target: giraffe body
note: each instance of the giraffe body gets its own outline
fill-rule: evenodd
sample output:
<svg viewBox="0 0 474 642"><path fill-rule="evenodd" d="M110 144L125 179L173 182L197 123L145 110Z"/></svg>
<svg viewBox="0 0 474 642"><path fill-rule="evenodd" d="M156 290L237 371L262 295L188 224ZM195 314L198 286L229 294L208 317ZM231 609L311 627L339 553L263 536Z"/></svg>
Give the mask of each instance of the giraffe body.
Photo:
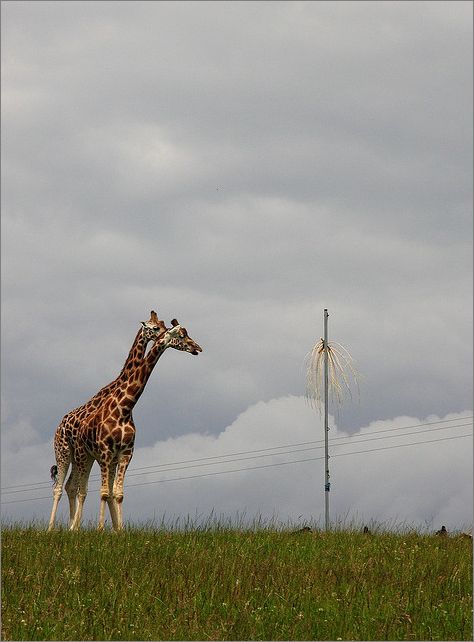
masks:
<svg viewBox="0 0 474 642"><path fill-rule="evenodd" d="M138 332L122 371L115 380L103 388L86 403L66 414L57 428L54 439L56 466L55 484L53 494L53 506L48 529L53 529L58 505L68 470L72 466L71 472L65 486L69 501L70 517L70 529L77 529L80 525L90 471L94 461L98 461L101 471L101 499L99 517L99 528L103 529L105 520L105 506L108 505L114 529L122 529L122 506L124 476L133 455L135 432L132 411L142 393L151 373L159 358L168 347L196 354L202 350L187 334L186 330L173 319L172 328L168 330L153 311L150 320ZM155 342L145 358L146 346L151 339Z"/></svg>

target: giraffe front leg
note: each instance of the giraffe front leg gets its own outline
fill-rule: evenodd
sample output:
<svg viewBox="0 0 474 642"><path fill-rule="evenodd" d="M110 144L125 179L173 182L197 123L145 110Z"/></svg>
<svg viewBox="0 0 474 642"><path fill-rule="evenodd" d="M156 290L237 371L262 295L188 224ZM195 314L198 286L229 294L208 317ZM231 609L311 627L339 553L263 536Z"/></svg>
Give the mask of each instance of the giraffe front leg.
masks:
<svg viewBox="0 0 474 642"><path fill-rule="evenodd" d="M118 530L116 508L113 496L113 488L115 473L116 463L109 460L104 460L100 462L101 472L101 495L98 530L103 530L105 525L105 511L106 505L108 505L114 530Z"/></svg>
<svg viewBox="0 0 474 642"><path fill-rule="evenodd" d="M125 474L134 452L129 452L121 454L119 460L116 477L113 490L113 496L116 504L118 524L118 530L123 530L123 516L122 512L123 500L123 491Z"/></svg>
<svg viewBox="0 0 474 642"><path fill-rule="evenodd" d="M70 530L77 530L79 529L82 517L84 503L87 495L88 487L88 481L92 465L94 460L90 455L84 455L84 457L80 459L80 463L77 464L78 474L78 487L77 502L73 519L70 526Z"/></svg>

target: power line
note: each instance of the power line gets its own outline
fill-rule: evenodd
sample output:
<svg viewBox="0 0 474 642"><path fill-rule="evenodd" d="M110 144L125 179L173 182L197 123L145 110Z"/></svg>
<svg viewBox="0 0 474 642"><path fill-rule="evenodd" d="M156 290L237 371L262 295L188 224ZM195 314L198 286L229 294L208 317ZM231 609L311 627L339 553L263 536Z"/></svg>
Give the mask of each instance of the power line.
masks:
<svg viewBox="0 0 474 642"><path fill-rule="evenodd" d="M274 453L254 455L232 459L225 461L218 461L203 463L198 463L190 465L159 470L150 470L146 472L132 472L127 475L127 478L146 475L170 472L174 471L185 470L192 468L202 467L232 463L239 461L269 457L286 455L324 448L324 446L312 446L312 447ZM356 443L362 443L384 439L393 439L401 437L433 432L446 429L446 427L440 427L424 430L420 430L413 432L405 433L401 435L396 435L377 437L371 437L367 439L359 439ZM2 494L13 494L27 492L35 489L23 489L21 490L8 490L2 491ZM355 445L352 441L347 441L349 442L334 444L334 447L349 446ZM451 428L464 427L472 424L466 423L448 427ZM96 481L97 477L92 480Z"/></svg>
<svg viewBox="0 0 474 642"><path fill-rule="evenodd" d="M300 460L281 462L259 466L240 469L235 469L228 471L220 471L209 473L204 473L199 475L161 480L157 480L149 482L141 482L137 484L128 485L127 488L171 481L176 481L186 479L192 479L200 477L210 476L235 472L239 472L247 470L253 470L292 464L321 460L325 457L317 457L315 458L308 458ZM395 448L422 444L455 439L472 436L472 434L466 434L468 435L463 435L411 443L407 444L403 444L360 451L336 454L331 457L335 457L356 454L361 454Z"/></svg>
<svg viewBox="0 0 474 642"><path fill-rule="evenodd" d="M199 478L252 470L263 469L272 467L302 463L324 459L324 457L318 457L314 458L307 458L299 460L281 462L251 467L205 473L183 477L171 478L146 482L142 482L135 484L127 485L127 489L140 486L161 483ZM337 457L358 454L362 454L403 447L407 447L426 444L469 437L472 437L472 432L467 434L460 435L404 444L400 444L372 449L335 454L331 457ZM2 503L2 505L31 501L37 501L45 499L51 499L50 495L41 497L16 500L10 500ZM93 493L100 489L93 489Z"/></svg>
<svg viewBox="0 0 474 642"><path fill-rule="evenodd" d="M212 459L217 459L234 456L267 452L278 449L289 448L306 445L323 443L325 439L321 439L260 449L236 452L200 458L179 461L140 467L130 469L127 477L135 476L148 473L138 473L134 471L146 470L197 462L208 461ZM409 426L404 426L385 429L362 434L358 434L335 437L330 440L330 443L336 446L348 444L334 444L334 442L344 439L357 440L361 442L370 441L372 435L374 435L401 430L405 430L425 426L429 426L472 418L471 416L457 418L432 422L426 422ZM1 492L5 494L10 494L14 492L25 492L43 487L47 487L50 482L33 482L28 484L23 484L6 487ZM292 452L302 452L305 450L310 450L317 447L313 447L299 451L290 451L279 453L271 453L268 455L259 455L255 457L250 457L245 459L284 454L289 454ZM468 423L451 426L443 426L432 431L473 425ZM416 434L429 431L417 431L414 433L405 433L399 437L407 435ZM90 478L92 481L100 479L100 475L95 475ZM25 491L11 490L11 489L25 488ZM210 462L213 464L226 463L226 461L220 462ZM360 439L367 436L371 437L369 439Z"/></svg>

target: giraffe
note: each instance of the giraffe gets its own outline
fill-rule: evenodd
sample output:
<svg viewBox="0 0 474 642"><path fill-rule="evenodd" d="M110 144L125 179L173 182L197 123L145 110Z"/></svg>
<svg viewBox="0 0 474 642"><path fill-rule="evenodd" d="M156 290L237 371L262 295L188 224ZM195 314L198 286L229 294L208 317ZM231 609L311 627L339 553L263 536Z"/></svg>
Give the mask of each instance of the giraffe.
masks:
<svg viewBox="0 0 474 642"><path fill-rule="evenodd" d="M70 465L72 464L72 470L66 485L66 491L69 499L70 525L75 514L77 491L77 473L74 460L74 444L77 437L78 428L82 421L93 412L110 396L121 381L124 374L129 371L133 363L138 363L144 356L148 342L157 339L166 329L164 322L159 320L155 311L151 311L149 322L141 322L142 327L139 329L119 377L109 384L101 389L85 404L71 411L64 416L56 431L54 439L54 446L56 465L51 468L51 477L55 483L53 495L53 506L49 526L50 531L53 527L58 504L61 497L64 481Z"/></svg>
<svg viewBox="0 0 474 642"><path fill-rule="evenodd" d="M171 347L197 355L202 350L188 335L186 330L173 318L172 327L169 331L153 310L149 322L143 322L124 365L117 379L103 388L85 404L65 415L56 431L54 443L57 466L52 468L52 473L56 473L49 530L53 528L58 504L61 497L63 485L70 463L73 469L66 485L69 502L71 530L79 528L83 506L87 492L87 484L93 461L97 460L101 469L102 480L99 528L104 528L105 504L108 504L114 529L119 531L122 527L123 481L127 467L132 457L135 432L132 415L133 408L141 395L154 367L166 348ZM145 357L146 346L150 340L156 342ZM114 484L115 473L118 467L118 474Z"/></svg>

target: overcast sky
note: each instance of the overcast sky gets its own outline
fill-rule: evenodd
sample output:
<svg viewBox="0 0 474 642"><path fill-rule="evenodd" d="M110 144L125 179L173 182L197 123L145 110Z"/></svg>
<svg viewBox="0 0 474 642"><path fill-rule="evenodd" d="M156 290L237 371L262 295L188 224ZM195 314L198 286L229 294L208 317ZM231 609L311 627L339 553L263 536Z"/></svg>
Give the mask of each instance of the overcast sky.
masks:
<svg viewBox="0 0 474 642"><path fill-rule="evenodd" d="M315 461L131 487L160 477L131 475L139 467L320 440L324 437L320 415L305 404L305 357L323 332L323 308L329 308L329 338L350 350L359 374L360 395L331 410L331 437L347 436L349 455L331 460L331 508L335 516L460 527L472 521L472 438L472 426L459 418L472 416L472 4L468 2L2 2L2 483L5 491L18 484L44 482L43 487L1 496L6 501L48 496L53 434L63 415L84 402L119 373L140 324L154 308L167 323L175 316L204 350L198 357L170 350L163 354L135 410L136 450L126 481L125 520L200 513L277 515L283 520L321 519L324 511L322 450L222 464L219 471L311 458ZM4 516L48 519L52 502L42 499L3 505ZM426 432L392 440L382 430L407 426ZM161 475L163 479L217 472L215 465ZM85 518L96 518L99 498L92 480ZM359 454L354 451L424 441L431 443ZM373 432L381 439L355 445Z"/></svg>

